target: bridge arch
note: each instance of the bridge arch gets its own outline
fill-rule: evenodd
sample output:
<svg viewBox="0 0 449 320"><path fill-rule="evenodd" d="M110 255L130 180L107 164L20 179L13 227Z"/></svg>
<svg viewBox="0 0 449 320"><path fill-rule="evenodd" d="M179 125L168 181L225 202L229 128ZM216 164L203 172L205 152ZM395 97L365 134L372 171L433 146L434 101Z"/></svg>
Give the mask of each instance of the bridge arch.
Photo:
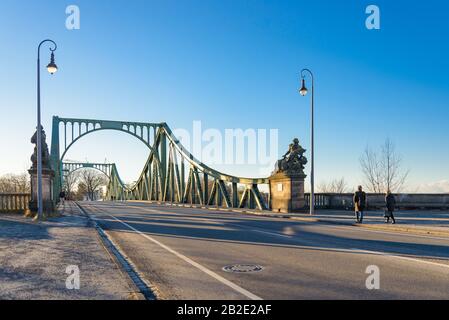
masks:
<svg viewBox="0 0 449 320"><path fill-rule="evenodd" d="M267 208L270 200L260 192L259 185L267 185L269 182L268 178L245 178L222 173L211 168L194 157L180 142L174 135L166 123L147 123L67 118L53 117L53 124L51 154L51 159L55 172L55 193L60 191L62 183L63 171L62 161L70 147L80 139L88 134L102 130L113 130L122 131L139 139L150 149L150 153L138 180L132 185L125 185L120 178L116 167L112 166L108 189L108 198L119 200L145 200L163 202L187 203L203 205L211 205L224 206L230 208L241 208L246 207L263 209ZM60 123L63 123L63 140L60 140ZM63 147L62 158L60 154L61 144ZM71 136L67 131L69 125ZM78 132L75 137L75 128Z"/></svg>
<svg viewBox="0 0 449 320"><path fill-rule="evenodd" d="M62 186L63 174L63 166L62 162L68 151L78 140L92 133L104 130L112 130L124 132L138 139L146 145L152 154L159 154L153 151L153 146L158 130L164 124L156 123L128 122L124 121L99 120L93 119L67 118L61 118L54 115L52 126L51 151L51 161L55 174L53 193L53 198L57 199Z"/></svg>
<svg viewBox="0 0 449 320"><path fill-rule="evenodd" d="M158 128L160 124L140 124L110 121L87 120L69 119L65 119L59 118L59 122L56 128L59 130L62 123L64 127L64 149L60 157L62 162L66 154L73 145L82 138L92 133L93 133L105 130L113 130L126 133L136 138L145 144L151 151L153 147L151 144L151 137L150 133L152 128ZM72 134L68 136L71 138L67 143L67 125L70 124L72 129ZM78 134L75 138L75 132L74 127L78 127ZM144 134L144 127L146 130L146 134Z"/></svg>
<svg viewBox="0 0 449 320"><path fill-rule="evenodd" d="M62 169L64 177L65 177L79 170L86 169L93 169L98 171L102 173L109 179L110 179L112 170L112 167L116 165L114 163L110 164L106 163L89 163L67 162L63 162L63 166Z"/></svg>

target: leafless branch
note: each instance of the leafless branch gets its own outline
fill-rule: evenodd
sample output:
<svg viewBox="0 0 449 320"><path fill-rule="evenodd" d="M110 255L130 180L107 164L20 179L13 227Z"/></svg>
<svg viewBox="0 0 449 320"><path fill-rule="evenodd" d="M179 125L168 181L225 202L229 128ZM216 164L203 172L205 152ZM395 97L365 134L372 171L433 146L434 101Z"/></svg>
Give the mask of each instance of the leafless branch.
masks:
<svg viewBox="0 0 449 320"><path fill-rule="evenodd" d="M384 193L388 190L395 192L399 192L404 185L409 173L408 169L405 173L402 169L402 160L401 156L397 154L394 143L387 137L379 152L375 152L371 148L367 147L360 158L360 165L364 176L368 191L376 193Z"/></svg>

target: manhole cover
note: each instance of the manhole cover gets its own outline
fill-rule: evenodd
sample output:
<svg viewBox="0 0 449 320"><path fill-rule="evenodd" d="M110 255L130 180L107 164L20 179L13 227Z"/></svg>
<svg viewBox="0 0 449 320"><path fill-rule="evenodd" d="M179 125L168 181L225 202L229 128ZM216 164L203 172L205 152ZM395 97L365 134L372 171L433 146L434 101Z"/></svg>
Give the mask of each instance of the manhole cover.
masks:
<svg viewBox="0 0 449 320"><path fill-rule="evenodd" d="M247 264L238 264L234 265L231 265L223 267L223 271L228 272L239 273L258 272L263 270L264 269L263 267L259 265Z"/></svg>

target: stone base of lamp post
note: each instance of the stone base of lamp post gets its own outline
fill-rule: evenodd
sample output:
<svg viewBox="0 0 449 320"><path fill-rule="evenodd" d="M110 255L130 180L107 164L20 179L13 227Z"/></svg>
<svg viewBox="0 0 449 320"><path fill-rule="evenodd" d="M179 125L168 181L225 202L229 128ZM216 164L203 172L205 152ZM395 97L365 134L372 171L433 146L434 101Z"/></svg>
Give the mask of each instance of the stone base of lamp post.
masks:
<svg viewBox="0 0 449 320"><path fill-rule="evenodd" d="M50 169L43 168L42 173L42 197L43 211L44 217L52 216L54 212L53 185L54 171ZM29 203L29 208L30 212L29 215L35 216L38 210L38 197L37 193L38 189L37 169L33 168L29 170L31 178L31 199Z"/></svg>
<svg viewBox="0 0 449 320"><path fill-rule="evenodd" d="M290 174L282 172L273 174L269 179L270 183L269 185L270 191L271 207L273 212L283 213L300 212L305 212L304 182L306 175L304 174Z"/></svg>

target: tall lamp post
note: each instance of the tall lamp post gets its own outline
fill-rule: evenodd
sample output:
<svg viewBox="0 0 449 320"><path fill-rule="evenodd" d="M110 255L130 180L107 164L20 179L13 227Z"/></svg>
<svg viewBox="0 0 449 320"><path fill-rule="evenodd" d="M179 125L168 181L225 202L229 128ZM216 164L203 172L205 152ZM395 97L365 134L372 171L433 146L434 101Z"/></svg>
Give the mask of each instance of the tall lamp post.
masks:
<svg viewBox="0 0 449 320"><path fill-rule="evenodd" d="M42 135L41 116L40 95L40 51L41 47L44 43L49 42L53 45L50 49L51 53L51 58L50 62L47 66L47 69L50 74L54 74L58 69L55 63L54 58L54 52L57 48L56 44L53 40L47 39L41 42L38 47L37 66L37 167L38 179L37 183L38 213L38 219L43 219L43 210L42 187L42 143L41 139Z"/></svg>
<svg viewBox="0 0 449 320"><path fill-rule="evenodd" d="M308 90L305 84L305 78L306 74L309 74L312 82L311 93L311 178L310 207L310 215L314 214L315 199L314 188L314 77L312 72L308 69L301 69L301 77L302 83L301 88L299 91L302 96L307 96Z"/></svg>

